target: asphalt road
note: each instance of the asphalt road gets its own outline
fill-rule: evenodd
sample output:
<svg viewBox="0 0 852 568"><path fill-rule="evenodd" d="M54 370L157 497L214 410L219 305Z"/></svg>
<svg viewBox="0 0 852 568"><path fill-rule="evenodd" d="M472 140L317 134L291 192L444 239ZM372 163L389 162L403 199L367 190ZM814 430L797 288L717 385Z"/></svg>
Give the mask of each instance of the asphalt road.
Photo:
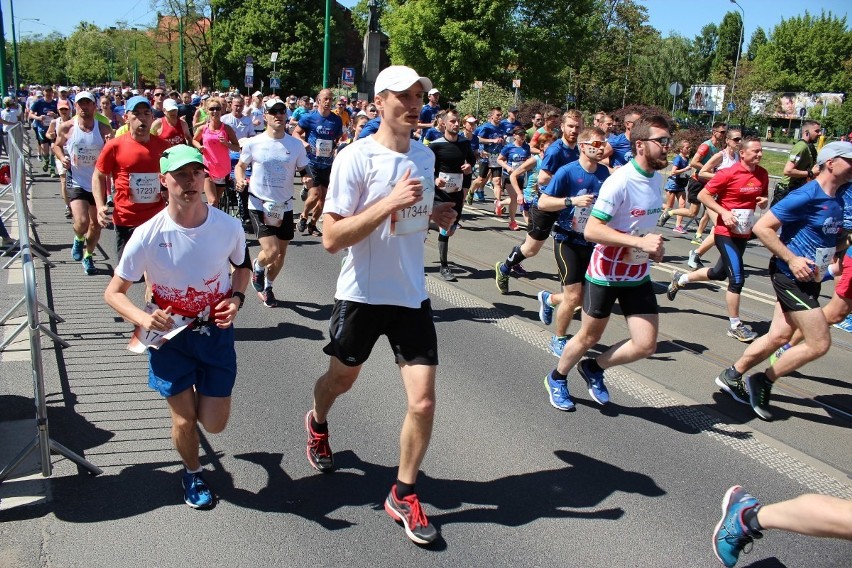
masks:
<svg viewBox="0 0 852 568"><path fill-rule="evenodd" d="M745 348L725 335L724 288L696 284L669 303L663 291L674 269L684 269L690 242L666 229L666 260L653 268L662 314L657 354L648 359L607 373L613 403L603 408L592 402L573 370L568 380L579 409L568 414L550 407L541 380L557 361L545 348L550 332L537 320L537 290L557 288L551 246L525 264L530 277L512 280L508 296L497 293L492 268L524 235L508 231L482 204L467 208L462 229L450 241L450 257L459 280L450 284L437 280L436 234L427 239L427 276L439 337L440 359L436 427L417 490L442 537L431 547L415 547L381 507L394 475L405 396L388 346L380 340L355 387L334 406L329 423L338 472L318 475L306 462L303 417L310 405L313 382L329 363L322 353L340 258L326 253L316 238L296 237L275 287L284 307L268 310L250 295L238 319L237 346L240 369L231 422L224 434L203 437L203 460L221 503L211 512L192 511L181 502L178 456L171 448L166 405L146 387L145 360L124 350L129 330L100 299L114 261L114 236L106 231L95 260L102 272L88 278L70 257L70 225L61 215L57 183L40 177L32 193L38 235L57 267L39 272L42 300L67 320L55 327L72 347L45 353L51 435L105 470L99 478L79 473L75 465L57 457L54 477L46 483L47 498L34 505L0 511L0 566L402 566L714 566L710 540L724 490L739 483L767 503L814 491L852 498L850 439L852 408L848 366L852 336L834 328L832 352L781 382L773 393L779 419L767 424L714 387L713 378ZM849 566L852 545L770 531L741 562L745 566ZM756 244L745 253L748 272L742 318L764 333L772 311L771 290L765 275L767 252ZM24 419L32 405L28 364L1 360L0 416ZM600 348L626 337L624 321L615 314ZM3 285L1 312L17 298L21 287ZM0 486L1 498L14 484Z"/></svg>

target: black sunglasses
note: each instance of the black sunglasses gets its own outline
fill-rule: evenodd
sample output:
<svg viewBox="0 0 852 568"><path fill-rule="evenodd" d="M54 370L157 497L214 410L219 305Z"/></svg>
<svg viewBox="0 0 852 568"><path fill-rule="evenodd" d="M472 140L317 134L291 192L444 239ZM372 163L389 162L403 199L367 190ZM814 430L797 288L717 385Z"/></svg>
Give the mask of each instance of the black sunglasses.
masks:
<svg viewBox="0 0 852 568"><path fill-rule="evenodd" d="M267 113L271 115L285 115L287 111L285 108L275 108L267 110Z"/></svg>

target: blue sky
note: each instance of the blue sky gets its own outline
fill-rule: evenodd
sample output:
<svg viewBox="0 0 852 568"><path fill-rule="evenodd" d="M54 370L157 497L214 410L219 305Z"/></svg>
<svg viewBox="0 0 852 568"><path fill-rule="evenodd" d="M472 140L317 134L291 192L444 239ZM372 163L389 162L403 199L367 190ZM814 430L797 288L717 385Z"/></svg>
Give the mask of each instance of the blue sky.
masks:
<svg viewBox="0 0 852 568"><path fill-rule="evenodd" d="M69 35L82 18L103 28L112 25L119 20L127 21L130 26L153 25L157 11L151 9L151 0L126 0L120 3L113 0L88 0L83 3L77 3L72 0L17 0L14 4L15 17L18 37L38 33L46 34L55 31ZM701 28L708 23L720 23L726 11L737 11L737 7L728 0L703 0L696 2L685 0L638 0L647 7L651 25L667 36L672 30L691 38L698 34ZM768 33L778 22L804 13L807 3L800 0L738 0L745 13L745 44L757 26L762 26ZM840 16L847 16L852 3L848 0L815 0L808 8L811 13L817 14L824 9ZM6 38L11 41L10 0L1 0ZM343 0L342 5L353 6L357 0Z"/></svg>

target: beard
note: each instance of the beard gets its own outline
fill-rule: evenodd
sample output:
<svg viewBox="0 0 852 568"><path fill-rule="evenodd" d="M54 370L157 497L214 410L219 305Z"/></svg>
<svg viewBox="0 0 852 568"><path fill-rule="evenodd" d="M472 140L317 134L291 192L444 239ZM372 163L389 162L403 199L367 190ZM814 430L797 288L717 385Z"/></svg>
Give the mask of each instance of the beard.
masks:
<svg viewBox="0 0 852 568"><path fill-rule="evenodd" d="M662 170L668 165L668 161L667 156L664 155L659 157L655 158L648 157L648 162L649 166L654 170Z"/></svg>

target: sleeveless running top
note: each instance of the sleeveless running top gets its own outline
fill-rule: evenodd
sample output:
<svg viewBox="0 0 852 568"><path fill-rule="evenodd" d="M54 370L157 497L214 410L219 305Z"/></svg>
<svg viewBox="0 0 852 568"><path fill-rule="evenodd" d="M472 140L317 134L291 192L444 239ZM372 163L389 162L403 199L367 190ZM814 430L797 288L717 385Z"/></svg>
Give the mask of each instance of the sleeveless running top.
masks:
<svg viewBox="0 0 852 568"><path fill-rule="evenodd" d="M171 125L165 118L161 120L160 130L158 137L168 142L170 146L173 146L185 143L185 140L182 129L179 122L177 127Z"/></svg>
<svg viewBox="0 0 852 568"><path fill-rule="evenodd" d="M104 141L100 133L98 122L94 122L92 130L88 132L83 131L75 120L66 146L71 162L71 179L72 187L78 188L92 192L92 179L95 169L96 162L104 145Z"/></svg>
<svg viewBox="0 0 852 568"><path fill-rule="evenodd" d="M727 151L722 150L722 160L716 171L722 170L726 168L730 167L740 161L740 156L738 152L734 152L733 156L730 156Z"/></svg>

